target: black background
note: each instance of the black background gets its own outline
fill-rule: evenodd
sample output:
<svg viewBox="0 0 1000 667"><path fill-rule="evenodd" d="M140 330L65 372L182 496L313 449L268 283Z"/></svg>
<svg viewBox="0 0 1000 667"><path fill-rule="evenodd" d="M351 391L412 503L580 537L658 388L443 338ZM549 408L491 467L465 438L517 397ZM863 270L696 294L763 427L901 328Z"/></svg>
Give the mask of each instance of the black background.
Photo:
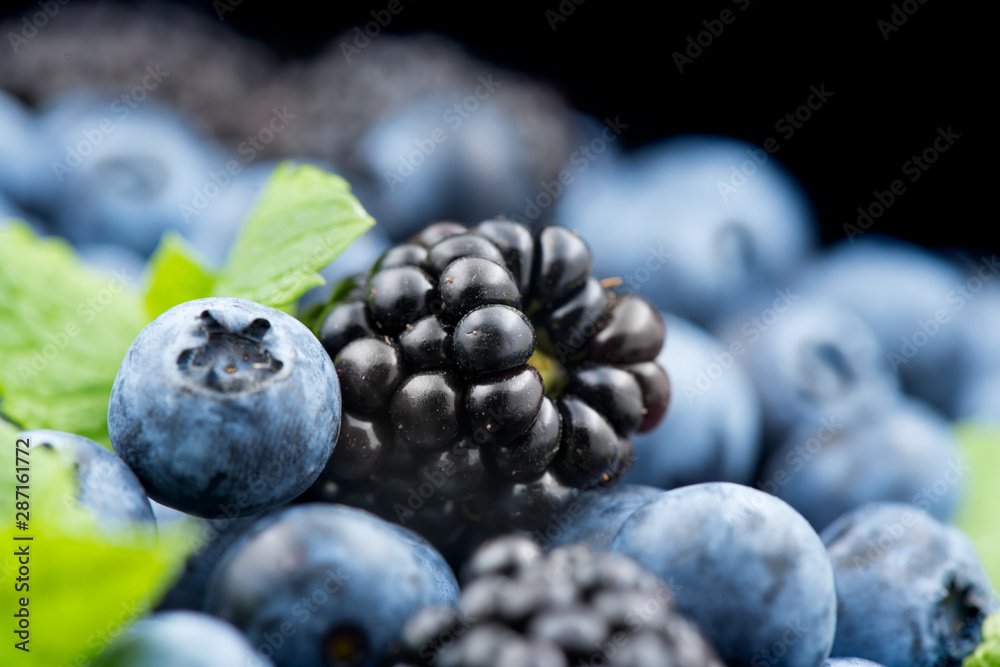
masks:
<svg viewBox="0 0 1000 667"><path fill-rule="evenodd" d="M990 166L992 132L974 125L973 111L991 109L996 77L987 56L991 18L984 9L936 0L902 2L777 4L754 0L722 0L677 6L643 6L608 0L561 1L573 12L553 26L546 11L559 12L560 0L521 5L508 3L436 3L420 0L400 0L405 8L387 25L388 32L434 31L459 40L476 55L535 75L557 87L573 105L598 117L617 116L630 125L624 137L630 147L679 132L705 132L732 135L759 144L774 136L781 144L776 156L803 182L818 211L825 241L844 238L843 225L857 219L857 208L874 202L873 190L887 190L894 179L903 179L906 190L871 228L933 246L995 251L993 196L997 165ZM321 15L314 4L244 0L223 15L225 24L267 43L283 58L307 58L342 31L372 20L371 12L385 9L389 0L334 4ZM902 164L931 145L939 127L950 127L962 137L915 183L902 173ZM775 128L776 121L806 102L811 86L822 85L834 95L787 141ZM672 58L727 8L736 18L680 73ZM907 21L885 37L878 21L889 22L896 6ZM183 2L218 21L212 2Z"/></svg>

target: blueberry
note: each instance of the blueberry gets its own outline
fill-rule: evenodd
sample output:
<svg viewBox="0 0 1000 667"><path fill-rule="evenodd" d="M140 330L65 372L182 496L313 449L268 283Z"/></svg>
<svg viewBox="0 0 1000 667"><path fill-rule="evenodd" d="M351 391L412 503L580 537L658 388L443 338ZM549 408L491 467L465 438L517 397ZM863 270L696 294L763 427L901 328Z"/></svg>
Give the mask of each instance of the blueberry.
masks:
<svg viewBox="0 0 1000 667"><path fill-rule="evenodd" d="M817 430L828 420L845 423L882 411L896 401L898 394L898 380L889 367L878 339L864 321L850 311L830 303L819 300L790 306L771 324L750 325L751 337L746 336L746 322L738 318L720 338L730 346L739 341L744 352L742 358L760 395L763 410L765 434L769 445L779 442L791 428L811 424Z"/></svg>
<svg viewBox="0 0 1000 667"><path fill-rule="evenodd" d="M206 605L207 611L236 625L254 645L264 645L268 637L290 622L296 630L274 649L273 658L278 667L308 667L323 664L375 665L384 657L409 617L428 605L452 605L458 596L458 585L444 560L422 539L403 528L385 522L362 510L337 505L311 504L290 508L259 524L229 549L213 573ZM297 607L304 595L311 605Z"/></svg>
<svg viewBox="0 0 1000 667"><path fill-rule="evenodd" d="M596 552L608 552L614 539L625 522L634 512L663 493L662 489L649 486L622 484L609 489L599 488L581 493L560 516L543 530L535 532L534 536L546 549L576 543L583 543Z"/></svg>
<svg viewBox="0 0 1000 667"><path fill-rule="evenodd" d="M74 243L111 242L122 244L144 255L150 255L167 229L190 230L197 213L195 193L211 183L211 164L206 155L204 141L186 120L171 110L148 101L124 117L112 110L111 100L88 108L69 120L53 124L59 129L46 139L50 161L58 164L56 175L59 179L48 196L55 202L54 217L58 230ZM85 156L78 146L88 146L93 149Z"/></svg>
<svg viewBox="0 0 1000 667"><path fill-rule="evenodd" d="M104 447L86 438L74 434L51 430L29 430L21 433L18 437L29 440L30 447L55 450L63 461L73 466L75 479L78 485L77 500L80 506L89 511L102 531L112 534L140 524L156 525L152 509L140 482L124 462Z"/></svg>
<svg viewBox="0 0 1000 667"><path fill-rule="evenodd" d="M714 482L688 486L666 492L644 505L627 519L612 543L611 550L635 559L639 564L671 584L678 610L697 625L727 664L818 665L829 656L837 623L837 599L831 565L822 542L805 519L784 502L764 492L727 482Z"/></svg>
<svg viewBox="0 0 1000 667"><path fill-rule="evenodd" d="M610 162L604 175L588 181L587 187L569 189L560 200L555 219L578 228L596 251L594 273L600 277L620 276L631 290L638 291L661 309L705 326L725 318L741 305L748 289L774 282L796 265L813 243L815 218L804 192L784 168L757 146L725 136L690 135L647 145L618 163ZM735 173L742 180L734 192L720 189L720 184L728 186Z"/></svg>
<svg viewBox="0 0 1000 667"><path fill-rule="evenodd" d="M990 582L969 540L958 530L942 523L911 505L896 503L874 503L852 510L827 527L822 534L834 570L838 603L838 626L832 655L861 657L892 667L929 667L933 665L957 665L980 643L982 622L998 604Z"/></svg>
<svg viewBox="0 0 1000 667"><path fill-rule="evenodd" d="M264 514L247 517L230 518L221 513L214 519L195 518L154 502L154 512L157 516L158 525L163 526L167 522L178 519L162 518L166 511L175 512L191 521L195 521L197 534L192 537L194 552L189 556L179 577L165 594L157 607L158 610L186 609L196 611L203 610L211 573L227 549L259 520L268 515Z"/></svg>
<svg viewBox="0 0 1000 667"><path fill-rule="evenodd" d="M884 665L859 658L830 658L823 663L822 667L885 667Z"/></svg>
<svg viewBox="0 0 1000 667"><path fill-rule="evenodd" d="M963 307L975 296L965 287L966 278L958 268L927 250L873 234L835 247L819 262L811 266L799 278L797 283L804 298L831 300L858 314L875 332L890 366L900 377L905 391L927 401L947 414L953 414L953 401L959 385L962 350L962 326L957 322L970 312Z"/></svg>
<svg viewBox="0 0 1000 667"><path fill-rule="evenodd" d="M245 636L229 623L200 612L188 611L169 611L154 614L139 621L97 658L94 667L163 667L167 665L184 665L188 667L220 667L224 665L253 665L257 667L268 667L274 664L252 646Z"/></svg>
<svg viewBox="0 0 1000 667"><path fill-rule="evenodd" d="M277 310L241 299L207 298L180 304L161 315L138 334L126 355L113 386L108 415L110 437L115 450L142 481L150 496L159 502L198 516L215 516L221 506L237 501L245 516L289 501L307 489L324 467L336 443L340 427L341 395L333 364L319 342L299 321Z"/></svg>
<svg viewBox="0 0 1000 667"><path fill-rule="evenodd" d="M664 314L667 329L670 333L656 361L667 371L672 389L671 406L662 422L651 432L633 437L636 461L624 478L627 483L649 485L667 489L709 481L725 481L748 484L752 481L761 448L761 405L755 386L739 360L734 360L722 343L697 326L678 317Z"/></svg>
<svg viewBox="0 0 1000 667"><path fill-rule="evenodd" d="M477 221L501 211L523 208L525 198L535 196L539 178L518 147L524 147L523 133L514 116L500 107L480 106L474 114L459 117L452 108L469 93L458 89L440 90L397 107L373 122L357 140L357 146L352 156L361 171L358 181L358 195L363 205L400 240L407 238L428 221L451 217Z"/></svg>
<svg viewBox="0 0 1000 667"><path fill-rule="evenodd" d="M32 171L31 166L37 153L37 123L30 111L23 106L19 100L0 89L0 195L6 194L15 199L24 200L30 186ZM4 217L0 210L0 218Z"/></svg>
<svg viewBox="0 0 1000 667"><path fill-rule="evenodd" d="M817 429L813 423L793 431L764 467L759 486L791 504L819 531L847 511L870 502L893 501L912 503L943 521L952 518L962 495L966 467L950 424L934 410L919 401L909 399L889 408L883 413L852 423L831 422L828 427Z"/></svg>

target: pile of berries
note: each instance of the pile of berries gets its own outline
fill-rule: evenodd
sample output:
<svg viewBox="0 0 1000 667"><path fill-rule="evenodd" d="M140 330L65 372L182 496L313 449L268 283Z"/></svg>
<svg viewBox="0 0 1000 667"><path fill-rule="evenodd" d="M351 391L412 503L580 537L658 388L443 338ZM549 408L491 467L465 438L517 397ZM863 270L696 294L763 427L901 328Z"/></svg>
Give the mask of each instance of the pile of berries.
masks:
<svg viewBox="0 0 1000 667"><path fill-rule="evenodd" d="M338 297L320 318L319 335L337 370L344 402L341 436L327 467L307 497L357 505L400 523L419 522L418 530L440 546L450 544L471 520L502 528L532 529L542 524L580 489L612 484L628 469L632 456L631 434L652 430L665 414L670 391L668 378L655 359L664 341L665 327L658 309L638 296L615 294L591 274L591 254L583 240L566 228L550 225L533 234L524 224L490 219L471 228L452 222L432 223L409 242L388 249L367 274L356 276L334 294Z"/></svg>
<svg viewBox="0 0 1000 667"><path fill-rule="evenodd" d="M677 612L666 584L624 556L599 554L580 544L562 547L543 555L537 544L524 537L506 536L481 545L465 567L465 585L455 607L429 606L409 620L403 631L400 654L387 664L424 666L527 665L556 667L581 664L617 666L659 665L681 667L721 667L722 663L697 629Z"/></svg>

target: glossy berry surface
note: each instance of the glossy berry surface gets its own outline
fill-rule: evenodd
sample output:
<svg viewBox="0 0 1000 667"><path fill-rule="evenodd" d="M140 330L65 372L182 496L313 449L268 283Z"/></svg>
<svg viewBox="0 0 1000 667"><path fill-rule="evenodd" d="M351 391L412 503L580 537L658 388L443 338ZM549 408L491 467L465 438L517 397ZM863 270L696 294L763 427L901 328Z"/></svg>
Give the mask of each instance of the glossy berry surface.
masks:
<svg viewBox="0 0 1000 667"><path fill-rule="evenodd" d="M367 275L354 278L353 288L336 291L347 296L328 305L316 328L335 364L344 395L345 441L305 499L352 503L401 522L415 521L419 532L429 531L438 546L459 534L530 527L543 522L583 488L613 484L628 468L632 457L631 435L654 427L664 415L670 393L669 379L655 360L667 333L660 312L636 295L614 293L589 273L593 262L586 242L572 230L551 225L535 232L519 223L498 219L467 227L454 222L433 223L408 242L387 250Z"/></svg>
<svg viewBox="0 0 1000 667"><path fill-rule="evenodd" d="M484 543L464 566L465 586L455 608L427 607L406 624L396 664L425 666L436 664L456 667L522 665L562 667L579 664L597 664L627 667L670 665L677 667L721 667L722 663L700 633L676 611L668 586L627 558L596 553L582 544L559 548L545 555L533 541L519 536L505 536Z"/></svg>

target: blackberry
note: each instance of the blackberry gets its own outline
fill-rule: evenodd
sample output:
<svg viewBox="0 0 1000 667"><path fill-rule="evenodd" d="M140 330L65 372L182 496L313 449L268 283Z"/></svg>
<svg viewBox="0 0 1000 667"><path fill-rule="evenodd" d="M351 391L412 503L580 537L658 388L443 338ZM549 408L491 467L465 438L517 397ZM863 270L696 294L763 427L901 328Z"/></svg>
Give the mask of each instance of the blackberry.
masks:
<svg viewBox="0 0 1000 667"><path fill-rule="evenodd" d="M636 295L618 295L590 276L591 254L584 241L565 227L548 226L533 234L526 226L506 220L489 220L470 229L453 221L428 225L411 240L387 250L367 275L353 277L334 291L337 300L327 306L317 322L319 335L338 372L344 401L344 428L338 448L306 499L354 504L418 530L452 557L462 557L446 541L469 531L489 533L542 528L581 489L613 484L628 468L632 455L631 434L653 429L664 414L669 398L669 381L656 360L666 332L658 310Z"/></svg>
<svg viewBox="0 0 1000 667"><path fill-rule="evenodd" d="M511 665L566 667L579 664L598 664L613 667L723 667L715 652L699 631L676 611L668 586L633 561L622 556L597 554L581 543L559 548L544 556L536 543L519 536L504 536L486 543L477 550L464 568L465 586L455 608L429 606L411 618L404 627L397 651L383 664L452 667L497 667Z"/></svg>

